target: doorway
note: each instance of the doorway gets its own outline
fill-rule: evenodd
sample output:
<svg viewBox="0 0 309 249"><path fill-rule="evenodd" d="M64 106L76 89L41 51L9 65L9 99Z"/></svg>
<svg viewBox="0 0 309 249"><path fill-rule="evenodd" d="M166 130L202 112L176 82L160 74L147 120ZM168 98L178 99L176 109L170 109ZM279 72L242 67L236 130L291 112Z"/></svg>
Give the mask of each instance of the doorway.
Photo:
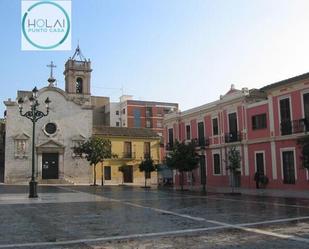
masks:
<svg viewBox="0 0 309 249"><path fill-rule="evenodd" d="M124 167L123 177L124 183L133 183L133 166L129 165L128 165Z"/></svg>
<svg viewBox="0 0 309 249"><path fill-rule="evenodd" d="M57 153L43 153L42 156L42 179L58 179L59 177L59 154Z"/></svg>
<svg viewBox="0 0 309 249"><path fill-rule="evenodd" d="M295 184L295 176L294 157L294 152L292 151L286 151L282 152L283 173L283 178L284 184Z"/></svg>

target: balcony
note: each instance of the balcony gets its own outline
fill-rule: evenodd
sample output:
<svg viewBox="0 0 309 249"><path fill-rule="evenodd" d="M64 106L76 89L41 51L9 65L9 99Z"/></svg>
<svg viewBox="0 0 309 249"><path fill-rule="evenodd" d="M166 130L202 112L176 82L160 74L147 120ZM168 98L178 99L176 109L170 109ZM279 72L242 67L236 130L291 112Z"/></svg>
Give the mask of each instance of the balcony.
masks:
<svg viewBox="0 0 309 249"><path fill-rule="evenodd" d="M122 155L122 159L128 159L126 160L130 159L134 159L135 157L135 153L133 152L124 152Z"/></svg>
<svg viewBox="0 0 309 249"><path fill-rule="evenodd" d="M307 119L298 119L300 120L295 120L289 121L291 120L283 121L282 121L280 125L281 131L281 135L287 135L301 133L309 131L309 123Z"/></svg>
<svg viewBox="0 0 309 249"><path fill-rule="evenodd" d="M201 137L200 138L192 139L192 141L195 145L197 147L204 147L209 146L210 142L209 143L209 138Z"/></svg>
<svg viewBox="0 0 309 249"><path fill-rule="evenodd" d="M233 132L225 133L225 143L229 143L241 141L241 134L238 130L238 132Z"/></svg>

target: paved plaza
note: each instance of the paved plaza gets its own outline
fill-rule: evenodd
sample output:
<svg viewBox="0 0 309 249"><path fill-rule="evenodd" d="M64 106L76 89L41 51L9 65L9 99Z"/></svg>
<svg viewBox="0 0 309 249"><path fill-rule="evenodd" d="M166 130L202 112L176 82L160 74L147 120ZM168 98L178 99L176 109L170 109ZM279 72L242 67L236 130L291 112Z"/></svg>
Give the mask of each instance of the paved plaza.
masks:
<svg viewBox="0 0 309 249"><path fill-rule="evenodd" d="M206 195L187 191L183 192L170 190L145 189L138 187L106 186L102 187L80 186L39 186L39 199L28 199L28 186L0 185L0 248L93 248L97 249L128 248L142 249L161 248L175 248L179 249L194 248L281 248L309 248L309 199L301 198L291 198L210 193Z"/></svg>

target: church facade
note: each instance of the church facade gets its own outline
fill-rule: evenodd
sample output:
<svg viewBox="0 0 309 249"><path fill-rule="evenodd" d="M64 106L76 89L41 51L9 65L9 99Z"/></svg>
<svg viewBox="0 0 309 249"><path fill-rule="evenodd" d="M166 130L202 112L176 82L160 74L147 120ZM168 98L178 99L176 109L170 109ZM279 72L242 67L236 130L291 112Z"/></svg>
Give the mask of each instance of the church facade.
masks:
<svg viewBox="0 0 309 249"><path fill-rule="evenodd" d="M48 115L38 120L36 124L35 139L35 154L36 176L39 183L90 183L92 179L91 169L87 161L74 155L72 148L89 138L92 134L93 122L93 115L97 102L107 101L109 99L101 96L101 101L98 101L97 97L92 97L90 93L91 70L91 62L81 57L78 59L74 57L80 53L78 47L73 57L66 62L64 71L65 81L65 91L59 88L54 85L55 80L51 72L49 80L49 85L39 90L38 94L39 110L45 112L44 100L48 97L51 101ZM20 115L20 111L16 100L22 97L24 102L22 112L30 111L30 98L33 92L23 91L17 91L17 97L15 101L10 99L4 102L6 106L6 129L5 162L4 183L27 183L31 177L32 145L32 122L26 118Z"/></svg>

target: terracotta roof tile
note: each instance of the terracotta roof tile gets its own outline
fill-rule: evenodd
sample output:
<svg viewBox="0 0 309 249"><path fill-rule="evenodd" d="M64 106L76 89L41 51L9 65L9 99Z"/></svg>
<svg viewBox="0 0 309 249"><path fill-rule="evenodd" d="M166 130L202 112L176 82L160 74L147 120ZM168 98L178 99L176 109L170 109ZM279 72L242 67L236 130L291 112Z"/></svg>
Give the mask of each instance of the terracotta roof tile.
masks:
<svg viewBox="0 0 309 249"><path fill-rule="evenodd" d="M159 138L158 134L152 130L151 129L141 128L135 128L117 127L97 126L93 128L93 134L96 135L116 136L119 137L128 137L147 138Z"/></svg>

